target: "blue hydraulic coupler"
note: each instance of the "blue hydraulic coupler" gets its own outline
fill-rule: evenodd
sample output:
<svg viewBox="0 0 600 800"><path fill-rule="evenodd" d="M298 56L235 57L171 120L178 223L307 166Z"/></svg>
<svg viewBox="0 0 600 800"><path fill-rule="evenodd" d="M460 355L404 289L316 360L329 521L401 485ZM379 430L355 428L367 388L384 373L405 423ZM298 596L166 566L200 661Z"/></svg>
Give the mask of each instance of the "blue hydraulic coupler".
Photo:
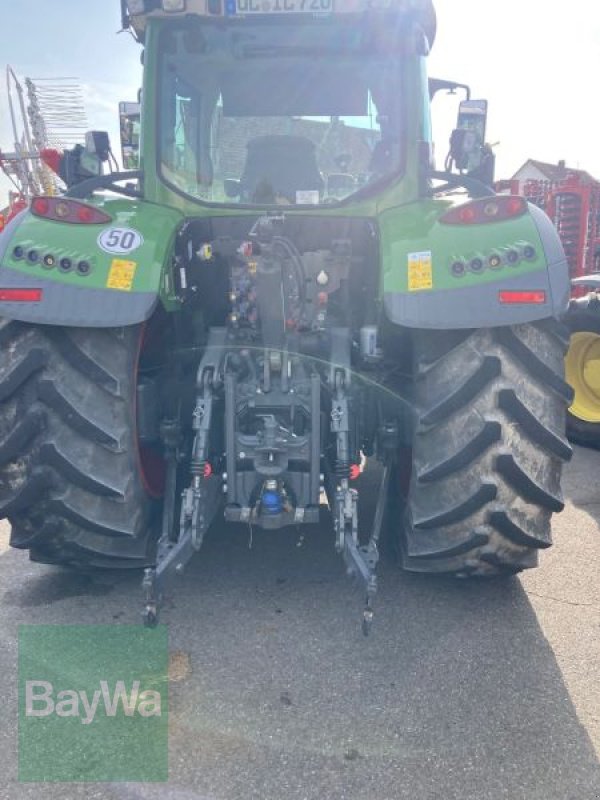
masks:
<svg viewBox="0 0 600 800"><path fill-rule="evenodd" d="M277 481L267 481L262 495L262 499L261 503L263 512L267 515L276 515L281 513L283 509L282 497L277 486Z"/></svg>

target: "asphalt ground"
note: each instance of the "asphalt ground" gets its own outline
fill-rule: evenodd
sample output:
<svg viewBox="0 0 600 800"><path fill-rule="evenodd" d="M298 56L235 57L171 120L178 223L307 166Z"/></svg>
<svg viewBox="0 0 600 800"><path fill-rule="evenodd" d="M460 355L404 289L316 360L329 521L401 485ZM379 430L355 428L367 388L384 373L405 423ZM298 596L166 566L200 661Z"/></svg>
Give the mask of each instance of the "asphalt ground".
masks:
<svg viewBox="0 0 600 800"><path fill-rule="evenodd" d="M30 563L26 554L7 549L7 528L0 530L0 766L0 798L16 798L173 798L179 800L434 800L588 800L600 795L600 453L578 449L563 482L568 507L554 522L555 547L543 554L540 568L508 581L464 582L403 574L388 562L381 568L375 627L367 640L360 631L361 592L347 579L326 527L308 533L303 541L288 533L254 534L251 549L247 529L216 529L169 599L161 621L168 623L173 670L170 691L170 780L168 784L24 784L17 781L17 629L19 624L115 624L138 621L141 596L138 575L103 573L90 578Z"/></svg>

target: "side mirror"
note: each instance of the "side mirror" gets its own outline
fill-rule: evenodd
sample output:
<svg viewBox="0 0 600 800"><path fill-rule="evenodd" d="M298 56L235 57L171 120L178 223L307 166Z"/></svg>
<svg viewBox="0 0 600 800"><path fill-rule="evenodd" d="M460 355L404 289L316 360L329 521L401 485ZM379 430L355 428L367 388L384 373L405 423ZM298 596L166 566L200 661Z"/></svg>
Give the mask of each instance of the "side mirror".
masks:
<svg viewBox="0 0 600 800"><path fill-rule="evenodd" d="M224 190L227 197L232 199L240 196L241 192L241 181L237 179L225 178L224 181Z"/></svg>
<svg viewBox="0 0 600 800"><path fill-rule="evenodd" d="M96 157L100 162L104 163L108 162L111 151L110 139L108 133L103 131L90 131L86 133L85 146L86 153Z"/></svg>
<svg viewBox="0 0 600 800"><path fill-rule="evenodd" d="M58 174L61 179L69 188L90 178L100 176L102 172L102 161L99 155L77 144L73 149L64 151L61 155L55 151L45 151L46 157L42 159Z"/></svg>
<svg viewBox="0 0 600 800"><path fill-rule="evenodd" d="M461 102L459 109L457 127L452 133L450 143L450 157L458 170L470 173L480 169L486 154L485 142L488 104L486 100L466 100Z"/></svg>
<svg viewBox="0 0 600 800"><path fill-rule="evenodd" d="M120 130L122 153L122 162L124 170L138 170L140 162L141 107L140 102L119 102Z"/></svg>

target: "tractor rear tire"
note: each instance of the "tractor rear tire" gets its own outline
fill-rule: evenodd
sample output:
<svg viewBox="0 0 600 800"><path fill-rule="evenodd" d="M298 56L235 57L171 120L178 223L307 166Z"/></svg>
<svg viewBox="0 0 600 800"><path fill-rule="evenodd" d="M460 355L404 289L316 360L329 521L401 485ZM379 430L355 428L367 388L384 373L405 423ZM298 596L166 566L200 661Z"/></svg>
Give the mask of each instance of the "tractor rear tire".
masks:
<svg viewBox="0 0 600 800"><path fill-rule="evenodd" d="M567 435L572 442L589 447L600 448L600 302L594 294L572 302L564 321L571 335L570 346L565 359L566 377L574 392L574 399L567 415Z"/></svg>
<svg viewBox="0 0 600 800"><path fill-rule="evenodd" d="M10 543L14 548L29 549L31 560L80 567L143 567L154 561L155 537L150 523L155 503L142 469L136 431L136 397L138 365L144 326L107 329L62 328L50 326L36 326L0 319L0 517L8 519L12 527Z"/></svg>
<svg viewBox="0 0 600 800"><path fill-rule="evenodd" d="M464 331L418 331L415 336L415 384L418 421L413 442L413 467L405 524L401 537L403 567L412 571L455 574L462 577L512 574L537 565L539 550L551 546L551 515L564 507L560 485L562 465L572 454L565 437L565 414L573 393L563 379L563 361L569 338L564 326L552 319L536 323L499 328Z"/></svg>

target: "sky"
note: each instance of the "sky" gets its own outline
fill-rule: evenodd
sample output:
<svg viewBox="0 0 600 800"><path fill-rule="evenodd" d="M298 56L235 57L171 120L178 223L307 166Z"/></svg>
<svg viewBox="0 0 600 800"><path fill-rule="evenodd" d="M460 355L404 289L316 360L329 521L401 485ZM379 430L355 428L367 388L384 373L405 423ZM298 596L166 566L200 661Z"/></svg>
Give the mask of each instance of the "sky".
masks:
<svg viewBox="0 0 600 800"><path fill-rule="evenodd" d="M488 141L496 144L497 178L509 177L529 158L552 162L564 159L569 166L583 168L600 178L600 92L600 4L593 0L570 0L566 3L549 0L437 0L438 35L430 57L430 75L471 84L474 97L489 99ZM117 106L120 100L134 100L141 83L140 48L128 33L117 33L120 26L120 0L4 0L0 26L0 68L9 63L20 77L76 76L83 85L87 115L91 128L109 131L115 151L119 150ZM456 98L438 96L433 109L438 166L444 157L449 132L458 107ZM0 82L0 146L7 150L13 149L3 78ZM7 188L0 178L0 206Z"/></svg>

